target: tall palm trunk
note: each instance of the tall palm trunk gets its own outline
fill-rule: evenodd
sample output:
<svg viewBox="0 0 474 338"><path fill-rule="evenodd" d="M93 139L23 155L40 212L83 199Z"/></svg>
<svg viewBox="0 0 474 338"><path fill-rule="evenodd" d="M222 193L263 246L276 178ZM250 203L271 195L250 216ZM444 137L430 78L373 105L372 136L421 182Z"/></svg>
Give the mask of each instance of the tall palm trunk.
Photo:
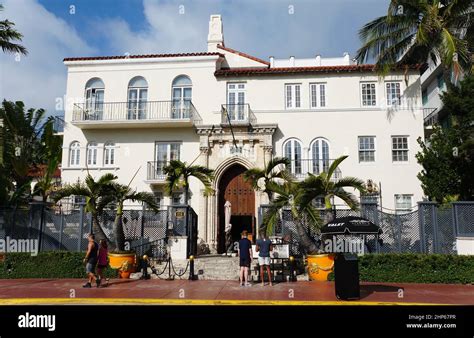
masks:
<svg viewBox="0 0 474 338"><path fill-rule="evenodd" d="M114 235L115 241L114 245L116 250L123 251L125 248L125 236L123 228L123 204L119 203L114 223Z"/></svg>
<svg viewBox="0 0 474 338"><path fill-rule="evenodd" d="M317 253L318 249L317 245L314 242L310 237L307 232L305 228L301 219L296 217L295 222L296 228L299 239L300 245L306 254L313 254Z"/></svg>
<svg viewBox="0 0 474 338"><path fill-rule="evenodd" d="M93 222L92 223L92 229L94 234L96 238L96 240L107 240L107 241L109 245L109 241L102 228L100 225L99 217L97 213L93 213L92 218Z"/></svg>

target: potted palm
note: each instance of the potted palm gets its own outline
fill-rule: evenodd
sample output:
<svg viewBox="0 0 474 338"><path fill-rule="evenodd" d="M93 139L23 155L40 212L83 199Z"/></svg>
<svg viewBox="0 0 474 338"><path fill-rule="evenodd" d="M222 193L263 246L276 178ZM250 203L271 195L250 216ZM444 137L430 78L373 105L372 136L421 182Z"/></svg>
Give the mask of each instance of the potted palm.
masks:
<svg viewBox="0 0 474 338"><path fill-rule="evenodd" d="M126 250L125 245L125 236L123 226L123 209L125 201L129 200L133 202L147 203L145 204L154 211L159 211L153 194L146 192L138 192L130 188L130 185L122 185L117 183L113 183L111 189L116 209L115 219L113 228L114 236L113 250L109 254L109 263L112 268L119 269L121 277L126 278L133 272L136 261L134 251Z"/></svg>

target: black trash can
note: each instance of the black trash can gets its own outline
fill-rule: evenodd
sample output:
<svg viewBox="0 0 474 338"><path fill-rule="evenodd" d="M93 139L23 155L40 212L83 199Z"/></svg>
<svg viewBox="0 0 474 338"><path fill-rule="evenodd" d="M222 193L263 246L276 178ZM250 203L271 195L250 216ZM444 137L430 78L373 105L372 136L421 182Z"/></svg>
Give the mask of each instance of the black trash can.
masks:
<svg viewBox="0 0 474 338"><path fill-rule="evenodd" d="M335 290L337 299L345 300L360 299L360 288L359 279L358 260L357 255L349 253L339 253L335 255L334 268Z"/></svg>

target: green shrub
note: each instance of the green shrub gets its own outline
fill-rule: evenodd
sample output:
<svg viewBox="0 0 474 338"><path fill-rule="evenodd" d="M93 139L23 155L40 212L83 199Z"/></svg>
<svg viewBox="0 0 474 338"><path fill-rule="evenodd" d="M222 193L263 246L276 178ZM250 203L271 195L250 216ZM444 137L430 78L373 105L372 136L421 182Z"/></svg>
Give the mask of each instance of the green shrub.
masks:
<svg viewBox="0 0 474 338"><path fill-rule="evenodd" d="M40 252L36 257L28 253L7 253L4 261L0 261L0 279L31 278L86 278L85 268L85 264L83 263L84 253L78 252L56 251L50 252ZM103 273L108 278L117 276L117 271L107 267Z"/></svg>
<svg viewBox="0 0 474 338"><path fill-rule="evenodd" d="M474 256L454 255L428 254L391 254L368 254L359 257L359 272L361 281L374 282L422 283L466 284L474 283ZM328 278L334 280L333 273Z"/></svg>

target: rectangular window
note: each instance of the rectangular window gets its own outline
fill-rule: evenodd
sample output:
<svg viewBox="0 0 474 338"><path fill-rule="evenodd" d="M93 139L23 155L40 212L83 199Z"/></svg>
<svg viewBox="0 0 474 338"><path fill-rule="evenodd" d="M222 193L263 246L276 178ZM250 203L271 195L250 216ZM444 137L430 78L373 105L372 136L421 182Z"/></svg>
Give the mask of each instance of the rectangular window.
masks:
<svg viewBox="0 0 474 338"><path fill-rule="evenodd" d="M386 82L386 90L387 104L388 106L399 105L401 104L401 97L400 82Z"/></svg>
<svg viewBox="0 0 474 338"><path fill-rule="evenodd" d="M312 83L314 84L310 84L310 98L311 108L324 107L326 106L325 92L325 84L323 83Z"/></svg>
<svg viewBox="0 0 474 338"><path fill-rule="evenodd" d="M177 142L155 142L155 143L156 175L160 176L164 175L163 168L168 165L170 161L175 160L180 160L180 148L181 144Z"/></svg>
<svg viewBox="0 0 474 338"><path fill-rule="evenodd" d="M440 90L445 90L445 83L444 79L443 74L439 74L437 77L437 81L438 87Z"/></svg>
<svg viewBox="0 0 474 338"><path fill-rule="evenodd" d="M409 149L408 144L408 137L406 136L392 136L392 161L395 162L407 162L408 160L408 153Z"/></svg>
<svg viewBox="0 0 474 338"><path fill-rule="evenodd" d="M375 160L375 137L373 136L362 136L358 138L359 160L359 162L374 162Z"/></svg>
<svg viewBox="0 0 474 338"><path fill-rule="evenodd" d="M183 205L184 203L184 193L181 192L177 192L172 194L172 201L171 201L173 205Z"/></svg>
<svg viewBox="0 0 474 338"><path fill-rule="evenodd" d="M299 84L286 84L285 87L285 96L286 107L287 109L291 109L300 108L301 106L301 85Z"/></svg>
<svg viewBox="0 0 474 338"><path fill-rule="evenodd" d="M412 201L413 195L405 194L396 194L395 197L395 209L397 214L403 213L407 213L412 211Z"/></svg>
<svg viewBox="0 0 474 338"><path fill-rule="evenodd" d="M163 192L159 191L155 191L153 192L155 203L161 208L163 205Z"/></svg>
<svg viewBox="0 0 474 338"><path fill-rule="evenodd" d="M376 83L368 82L364 82L362 83L361 84L361 92L362 106L376 106Z"/></svg>
<svg viewBox="0 0 474 338"><path fill-rule="evenodd" d="M227 88L227 110L229 117L231 121L242 121L246 119L246 87L246 83L228 83Z"/></svg>
<svg viewBox="0 0 474 338"><path fill-rule="evenodd" d="M426 89L422 91L422 104L425 105L427 104L428 100L428 94Z"/></svg>

